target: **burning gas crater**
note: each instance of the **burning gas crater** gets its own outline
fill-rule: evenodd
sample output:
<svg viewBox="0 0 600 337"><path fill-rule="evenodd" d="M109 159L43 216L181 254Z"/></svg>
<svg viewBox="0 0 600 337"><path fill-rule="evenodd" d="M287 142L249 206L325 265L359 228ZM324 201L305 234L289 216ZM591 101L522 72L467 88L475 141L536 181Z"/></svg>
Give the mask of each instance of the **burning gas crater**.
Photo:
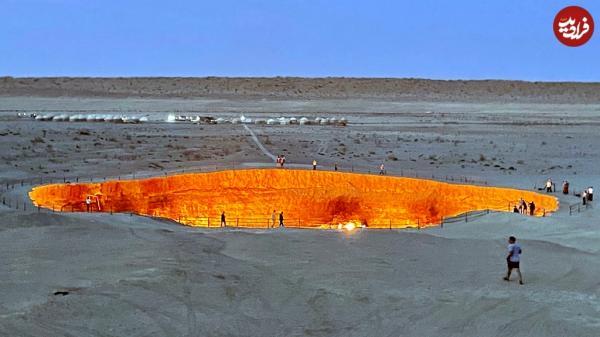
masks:
<svg viewBox="0 0 600 337"><path fill-rule="evenodd" d="M221 213L225 212L227 226L263 228L279 224L279 216L282 211L285 227L336 228L351 230L357 227L384 228L424 227L438 224L444 218L476 210L509 211L509 203L515 204L520 198L536 203L536 217L555 210L559 207L556 198L532 192L513 189L453 184L418 179L337 172L278 169L251 169L177 175L137 180L106 181L102 183L54 184L35 187L29 194L36 206L67 212L80 212L87 211L86 197L90 199L92 212L129 212L141 215L168 218L189 226L216 227L221 225Z"/></svg>

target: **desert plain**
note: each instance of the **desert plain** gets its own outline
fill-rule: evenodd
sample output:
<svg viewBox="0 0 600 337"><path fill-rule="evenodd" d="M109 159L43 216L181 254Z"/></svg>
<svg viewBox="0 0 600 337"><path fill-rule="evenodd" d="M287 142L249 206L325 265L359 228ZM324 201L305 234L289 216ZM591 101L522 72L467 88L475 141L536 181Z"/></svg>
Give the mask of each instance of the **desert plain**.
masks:
<svg viewBox="0 0 600 337"><path fill-rule="evenodd" d="M436 81L409 79L191 78L15 78L0 78L0 195L5 201L0 207L0 336L594 336L600 331L600 226L593 202L583 208L579 197L559 193L562 182L568 179L572 192L598 185L600 108L599 83L542 83L506 81ZM161 219L124 214L37 211L27 194L35 185L54 182L150 177L189 172L276 166L267 154L285 154L289 167L308 170L316 159L320 169L376 173L383 162L389 174L539 191L548 177L556 183L560 209L544 217L533 217L498 211L472 219L419 230L413 229L341 231L337 230L196 228ZM241 124L166 123L169 114L233 119L242 115L254 119L302 117L346 118L349 125L247 125L256 138ZM107 114L148 117L145 123L65 122L37 121L30 114ZM525 285L501 280L505 272L506 238L514 234L523 248L521 267Z"/></svg>

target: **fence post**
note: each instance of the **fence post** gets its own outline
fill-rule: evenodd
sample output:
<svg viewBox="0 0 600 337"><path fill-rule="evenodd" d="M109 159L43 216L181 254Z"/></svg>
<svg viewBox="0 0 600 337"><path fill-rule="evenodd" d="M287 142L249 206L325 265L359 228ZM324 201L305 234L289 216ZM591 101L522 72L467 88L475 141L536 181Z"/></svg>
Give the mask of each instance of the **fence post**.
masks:
<svg viewBox="0 0 600 337"><path fill-rule="evenodd" d="M440 227L443 228L444 222L444 218L442 215L441 220Z"/></svg>
<svg viewBox="0 0 600 337"><path fill-rule="evenodd" d="M208 217L207 219L208 225L209 228L210 226L210 217Z"/></svg>
<svg viewBox="0 0 600 337"><path fill-rule="evenodd" d="M417 229L420 229L420 219L417 219Z"/></svg>
<svg viewBox="0 0 600 337"><path fill-rule="evenodd" d="M236 218L236 227L239 227L239 218Z"/></svg>
<svg viewBox="0 0 600 337"><path fill-rule="evenodd" d="M392 229L391 218L389 221L389 229L391 230Z"/></svg>
<svg viewBox="0 0 600 337"><path fill-rule="evenodd" d="M468 222L468 212L466 212L465 215L465 222Z"/></svg>

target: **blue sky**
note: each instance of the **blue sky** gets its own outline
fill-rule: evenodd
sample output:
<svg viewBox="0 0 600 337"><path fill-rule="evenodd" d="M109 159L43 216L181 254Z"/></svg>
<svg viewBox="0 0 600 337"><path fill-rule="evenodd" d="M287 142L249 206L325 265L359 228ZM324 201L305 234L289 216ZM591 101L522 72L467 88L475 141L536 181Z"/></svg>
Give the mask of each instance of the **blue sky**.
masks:
<svg viewBox="0 0 600 337"><path fill-rule="evenodd" d="M411 77L445 79L511 79L553 81L600 81L600 31L583 47L571 48L561 45L553 35L552 24L555 14L566 5L577 4L588 9L600 25L600 1L580 1L576 3L549 0L461 1L385 1L217 0L213 1L173 0L167 1L135 0L0 0L0 75L21 76L302 76Z"/></svg>

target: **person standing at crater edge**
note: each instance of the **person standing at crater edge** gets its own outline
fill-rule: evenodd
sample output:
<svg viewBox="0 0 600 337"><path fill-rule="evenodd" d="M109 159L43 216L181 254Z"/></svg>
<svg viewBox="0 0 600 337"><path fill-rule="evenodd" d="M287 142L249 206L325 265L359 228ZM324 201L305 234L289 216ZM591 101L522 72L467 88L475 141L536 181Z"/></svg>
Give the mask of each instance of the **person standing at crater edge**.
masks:
<svg viewBox="0 0 600 337"><path fill-rule="evenodd" d="M508 254L506 258L507 262L507 268L508 266L507 275L503 279L506 281L510 281L511 273L513 269L516 269L519 279L519 284L523 285L522 275L520 269L520 256L522 252L520 245L516 243L516 238L513 236L509 236L509 244L507 248L508 250Z"/></svg>
<svg viewBox="0 0 600 337"><path fill-rule="evenodd" d="M226 227L226 216L224 210L221 215L221 227Z"/></svg>
<svg viewBox="0 0 600 337"><path fill-rule="evenodd" d="M552 192L552 189L553 183L551 179L552 178L548 178L548 179L545 185L546 191L548 193Z"/></svg>
<svg viewBox="0 0 600 337"><path fill-rule="evenodd" d="M535 215L535 206L536 208L534 201L531 201L529 204L530 215L533 216Z"/></svg>

